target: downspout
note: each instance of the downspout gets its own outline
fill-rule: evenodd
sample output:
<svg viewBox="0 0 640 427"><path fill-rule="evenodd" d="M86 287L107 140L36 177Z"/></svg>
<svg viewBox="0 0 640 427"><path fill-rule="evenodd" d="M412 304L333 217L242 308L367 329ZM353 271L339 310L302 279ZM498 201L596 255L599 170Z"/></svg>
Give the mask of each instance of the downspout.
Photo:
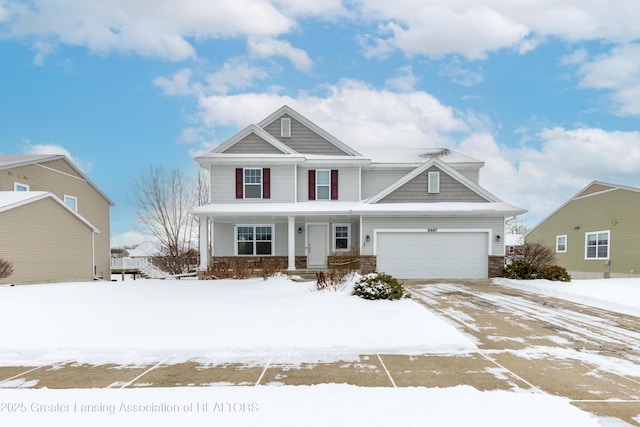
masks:
<svg viewBox="0 0 640 427"><path fill-rule="evenodd" d="M95 235L98 234L94 231L92 231L92 276L94 280L104 280L104 278L101 278L96 276L96 270L95 249Z"/></svg>

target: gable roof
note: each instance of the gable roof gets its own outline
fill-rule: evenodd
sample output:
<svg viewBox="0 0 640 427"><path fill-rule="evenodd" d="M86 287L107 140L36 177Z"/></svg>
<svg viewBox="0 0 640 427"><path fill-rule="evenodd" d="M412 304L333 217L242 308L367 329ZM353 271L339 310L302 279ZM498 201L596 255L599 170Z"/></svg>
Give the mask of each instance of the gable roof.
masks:
<svg viewBox="0 0 640 427"><path fill-rule="evenodd" d="M435 166L472 191L490 202L503 202L500 199L463 175L437 157L431 157L431 158L397 181L366 201L365 203L373 204L378 202L424 172L431 167Z"/></svg>
<svg viewBox="0 0 640 427"><path fill-rule="evenodd" d="M41 200L48 198L50 198L59 205L86 225L93 230L94 233L100 233L100 231L82 216L78 213L69 207L61 200L51 192L41 191L0 191L0 213Z"/></svg>
<svg viewBox="0 0 640 427"><path fill-rule="evenodd" d="M593 181L577 193L544 218L526 233L530 233L566 206L571 202L578 199L595 196L605 193L617 190L625 190L640 193L640 188L620 185L598 181Z"/></svg>
<svg viewBox="0 0 640 427"><path fill-rule="evenodd" d="M251 124L220 145L213 149L210 153L222 153L245 138L252 133L254 134L278 150L283 154L297 154L296 152L284 144L260 127L253 124Z"/></svg>
<svg viewBox="0 0 640 427"><path fill-rule="evenodd" d="M337 138L318 126L314 123L287 105L285 105L280 108L258 123L259 127L264 128L285 114L293 118L344 152L348 155L362 157L362 155L358 152L341 141Z"/></svg>
<svg viewBox="0 0 640 427"><path fill-rule="evenodd" d="M62 159L68 163L75 172L91 186L107 201L110 206L115 206L115 203L103 192L72 162L64 155L53 154L35 155L22 155L0 154L0 170L36 164L40 165L42 163Z"/></svg>

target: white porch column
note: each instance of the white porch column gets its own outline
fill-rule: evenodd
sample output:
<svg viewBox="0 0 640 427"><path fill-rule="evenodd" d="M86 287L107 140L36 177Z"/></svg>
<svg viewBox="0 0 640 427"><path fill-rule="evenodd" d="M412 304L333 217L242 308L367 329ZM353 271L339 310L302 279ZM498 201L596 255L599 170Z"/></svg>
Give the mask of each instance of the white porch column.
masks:
<svg viewBox="0 0 640 427"><path fill-rule="evenodd" d="M209 222L208 217L204 216L199 217L199 241L200 263L200 270L204 271L208 269L209 263L209 239L208 226Z"/></svg>
<svg viewBox="0 0 640 427"><path fill-rule="evenodd" d="M291 271L296 269L295 266L295 217L290 215L288 218L288 270Z"/></svg>

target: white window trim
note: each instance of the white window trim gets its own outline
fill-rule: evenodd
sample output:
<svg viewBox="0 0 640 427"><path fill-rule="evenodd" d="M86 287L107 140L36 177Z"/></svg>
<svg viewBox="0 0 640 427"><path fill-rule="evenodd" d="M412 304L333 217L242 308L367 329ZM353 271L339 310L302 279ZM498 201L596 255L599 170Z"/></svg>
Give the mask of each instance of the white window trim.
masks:
<svg viewBox="0 0 640 427"><path fill-rule="evenodd" d="M243 168L243 199L255 200L259 200L263 199L263 194L264 188L263 190L264 180L264 173L263 168L253 167L249 167L247 168ZM246 183L246 177L245 172L248 170L260 170L260 188L259 197L247 197L247 185L252 186L256 186L259 184L251 183Z"/></svg>
<svg viewBox="0 0 640 427"><path fill-rule="evenodd" d="M351 250L351 223L334 223L332 226L332 252L345 252ZM347 226L347 247L344 249L338 249L336 243L336 227Z"/></svg>
<svg viewBox="0 0 640 427"><path fill-rule="evenodd" d="M440 192L440 172L436 171L430 171L432 172L428 172L428 193L432 194L436 194Z"/></svg>
<svg viewBox="0 0 640 427"><path fill-rule="evenodd" d="M255 256L273 256L275 253L275 230L276 232L275 224L235 224L233 228L234 240L234 256L246 257ZM252 227L254 231L253 250L253 254L250 255L238 254L238 231L237 233L239 227ZM255 228L257 227L271 227L271 253L267 255L263 254L257 255L256 251Z"/></svg>
<svg viewBox="0 0 640 427"><path fill-rule="evenodd" d="M282 118L281 119L281 137L284 138L290 138L291 136L291 118L284 117Z"/></svg>
<svg viewBox="0 0 640 427"><path fill-rule="evenodd" d="M316 170L316 191L315 195L316 200L331 200L331 170L329 169L320 169ZM321 185L319 184L318 173L320 172L327 172L329 177L328 184L326 185ZM327 198L319 198L319 190L318 192L319 187L328 187Z"/></svg>
<svg viewBox="0 0 640 427"><path fill-rule="evenodd" d="M556 238L556 253L567 253L568 241L567 235L557 235ZM559 240L560 238L564 238L564 250L559 250L558 248L559 244Z"/></svg>
<svg viewBox="0 0 640 427"><path fill-rule="evenodd" d="M14 182L14 191L29 191L29 185L17 182ZM24 187L27 189L25 190L18 190L18 187Z"/></svg>
<svg viewBox="0 0 640 427"><path fill-rule="evenodd" d="M610 230L600 230L602 231L585 232L585 260L609 260L611 251L611 237ZM598 257L598 246L596 243L596 257L588 257L588 236L596 233L596 238L597 240L597 235L603 233L607 234L607 257Z"/></svg>
<svg viewBox="0 0 640 427"><path fill-rule="evenodd" d="M78 199L77 197L65 194L63 198L66 206L77 212L78 210ZM75 208L74 208L70 206L69 205L67 201L70 200L74 200L74 202Z"/></svg>

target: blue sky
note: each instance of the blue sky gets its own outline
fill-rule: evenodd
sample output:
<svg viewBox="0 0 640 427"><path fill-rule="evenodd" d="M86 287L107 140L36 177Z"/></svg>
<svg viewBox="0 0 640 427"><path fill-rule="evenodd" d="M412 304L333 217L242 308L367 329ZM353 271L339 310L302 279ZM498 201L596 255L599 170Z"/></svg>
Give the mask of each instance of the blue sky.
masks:
<svg viewBox="0 0 640 427"><path fill-rule="evenodd" d="M379 148L449 147L485 161L480 183L502 199L529 210L524 219L532 226L594 179L637 187L640 183L640 5L624 0L589 2L578 0L517 1L507 0L397 0L391 3L385 0L238 0L232 1L108 0L0 0L0 56L3 62L0 83L0 153L66 153L117 204L112 210L112 233L114 244L134 243L141 238L127 199L130 183L146 165L176 166L196 172L193 155L209 150L249 124L257 122L286 103L365 155L374 156Z"/></svg>

